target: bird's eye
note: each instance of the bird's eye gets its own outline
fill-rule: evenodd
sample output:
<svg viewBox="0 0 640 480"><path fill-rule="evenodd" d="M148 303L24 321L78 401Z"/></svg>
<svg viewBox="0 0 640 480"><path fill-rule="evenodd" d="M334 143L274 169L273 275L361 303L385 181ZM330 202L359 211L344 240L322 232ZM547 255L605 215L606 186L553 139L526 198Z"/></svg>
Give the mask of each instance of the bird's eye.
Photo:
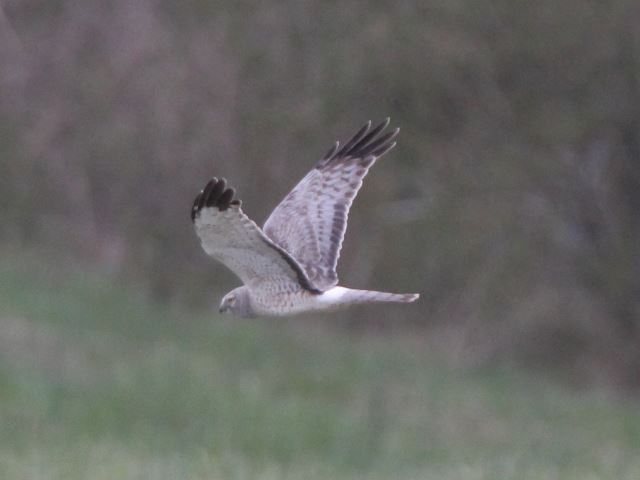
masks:
<svg viewBox="0 0 640 480"><path fill-rule="evenodd" d="M235 304L236 298L234 297L229 297L228 302L231 305Z"/></svg>

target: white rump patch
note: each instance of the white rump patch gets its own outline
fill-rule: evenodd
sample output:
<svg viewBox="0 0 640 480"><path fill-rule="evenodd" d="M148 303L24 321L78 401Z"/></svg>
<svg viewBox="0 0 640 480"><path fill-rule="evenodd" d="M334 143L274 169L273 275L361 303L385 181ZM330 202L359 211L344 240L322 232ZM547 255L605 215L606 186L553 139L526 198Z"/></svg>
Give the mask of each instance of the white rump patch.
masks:
<svg viewBox="0 0 640 480"><path fill-rule="evenodd" d="M336 286L324 292L316 297L321 303L334 304L339 302L349 289L340 286Z"/></svg>

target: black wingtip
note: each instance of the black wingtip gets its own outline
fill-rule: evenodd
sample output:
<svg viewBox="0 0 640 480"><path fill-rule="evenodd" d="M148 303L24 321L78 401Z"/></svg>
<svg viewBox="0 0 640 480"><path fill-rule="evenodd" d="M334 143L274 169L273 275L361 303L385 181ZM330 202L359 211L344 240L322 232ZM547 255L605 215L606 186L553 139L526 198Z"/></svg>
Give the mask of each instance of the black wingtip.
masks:
<svg viewBox="0 0 640 480"><path fill-rule="evenodd" d="M397 128L392 131L385 134L379 137L374 141L370 142L359 151L359 155L364 157L372 154L376 151L383 147L388 146L395 138L399 132L399 128Z"/></svg>
<svg viewBox="0 0 640 480"><path fill-rule="evenodd" d="M334 156L338 149L340 145L340 141L336 141L329 151L328 151L322 159L322 161L329 161Z"/></svg>
<svg viewBox="0 0 640 480"><path fill-rule="evenodd" d="M344 158L351 157L353 158L371 156L379 157L395 146L393 141L398 134L400 129L396 128L391 132L381 135L390 123L390 117L387 117L380 123L371 129L372 122L370 120L347 142L338 150L339 145L337 142L316 166L316 168L321 169L334 161Z"/></svg>
<svg viewBox="0 0 640 480"><path fill-rule="evenodd" d="M200 209L200 208L199 204L202 197L203 192L201 191L196 197L193 203L191 210L191 218L192 222L196 220L195 219L197 213Z"/></svg>
<svg viewBox="0 0 640 480"><path fill-rule="evenodd" d="M393 142L389 144L386 144L371 152L371 156L372 155L376 157L380 157L385 154L396 146L397 142Z"/></svg>
<svg viewBox="0 0 640 480"><path fill-rule="evenodd" d="M369 119L365 124L342 148L337 154L337 156L343 156L347 155L349 151L353 148L354 145L361 141L361 139L369 132L372 123Z"/></svg>
<svg viewBox="0 0 640 480"><path fill-rule="evenodd" d="M238 199L234 199L235 189L231 188L227 188L227 184L226 179L213 177L207 184L203 190L195 197L191 211L191 218L194 222L198 214L203 208L216 208L220 211L225 211L231 206L235 206L239 207L242 202Z"/></svg>

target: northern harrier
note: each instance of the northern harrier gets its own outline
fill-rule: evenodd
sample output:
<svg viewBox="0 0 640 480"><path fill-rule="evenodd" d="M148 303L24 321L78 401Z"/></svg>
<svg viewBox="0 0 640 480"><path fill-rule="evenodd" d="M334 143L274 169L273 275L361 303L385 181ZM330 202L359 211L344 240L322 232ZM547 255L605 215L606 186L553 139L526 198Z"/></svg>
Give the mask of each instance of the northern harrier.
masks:
<svg viewBox="0 0 640 480"><path fill-rule="evenodd" d="M226 180L213 178L195 199L191 212L191 217L205 252L224 264L238 276L244 284L225 295L220 303L220 312L229 311L239 317L268 316L284 316L310 311L332 310L356 304L376 302L414 302L419 294L399 294L346 288L338 286L336 267L346 227L349 209L369 169L377 159L395 146L394 140L400 129L382 134L389 123L389 118L371 130L371 122L366 123L342 148L338 141L272 212L262 230L241 211L241 200L234 200L234 188L227 188Z"/></svg>

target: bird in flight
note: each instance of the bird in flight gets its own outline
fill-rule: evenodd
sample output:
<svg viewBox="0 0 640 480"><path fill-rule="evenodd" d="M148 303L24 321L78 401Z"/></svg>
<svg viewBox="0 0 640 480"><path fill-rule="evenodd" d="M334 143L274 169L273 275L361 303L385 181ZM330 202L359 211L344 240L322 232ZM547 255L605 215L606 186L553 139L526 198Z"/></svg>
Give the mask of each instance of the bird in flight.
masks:
<svg viewBox="0 0 640 480"><path fill-rule="evenodd" d="M224 264L242 280L243 285L225 294L220 305L220 312L230 312L239 317L272 316L284 316L313 311L328 311L359 304L378 302L410 303L418 299L419 294L399 294L339 287L336 268L346 228L349 209L369 169L377 159L393 148L399 129L383 133L389 123L388 118L372 129L369 121L343 147L337 141L327 153L281 202L273 211L262 228L242 212L240 200L234 198L235 190L228 187L225 179L212 178L196 197L191 210L191 217L197 234L206 253Z"/></svg>

